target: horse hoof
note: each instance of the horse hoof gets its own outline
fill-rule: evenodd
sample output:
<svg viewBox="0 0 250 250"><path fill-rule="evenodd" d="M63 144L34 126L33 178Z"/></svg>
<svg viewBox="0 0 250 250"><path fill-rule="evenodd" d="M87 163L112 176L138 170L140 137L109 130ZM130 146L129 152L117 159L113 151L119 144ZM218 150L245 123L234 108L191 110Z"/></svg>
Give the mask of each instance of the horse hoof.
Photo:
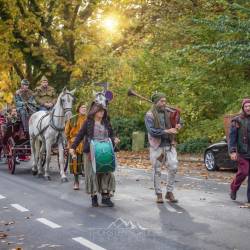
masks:
<svg viewBox="0 0 250 250"><path fill-rule="evenodd" d="M33 176L37 175L38 171L36 170L32 170L32 174Z"/></svg>
<svg viewBox="0 0 250 250"><path fill-rule="evenodd" d="M49 176L44 176L44 179L47 181L51 181L51 177Z"/></svg>
<svg viewBox="0 0 250 250"><path fill-rule="evenodd" d="M68 181L67 177L65 177L61 179L62 184L63 183L68 182Z"/></svg>
<svg viewBox="0 0 250 250"><path fill-rule="evenodd" d="M42 173L38 173L37 177L39 178L43 178L43 174Z"/></svg>

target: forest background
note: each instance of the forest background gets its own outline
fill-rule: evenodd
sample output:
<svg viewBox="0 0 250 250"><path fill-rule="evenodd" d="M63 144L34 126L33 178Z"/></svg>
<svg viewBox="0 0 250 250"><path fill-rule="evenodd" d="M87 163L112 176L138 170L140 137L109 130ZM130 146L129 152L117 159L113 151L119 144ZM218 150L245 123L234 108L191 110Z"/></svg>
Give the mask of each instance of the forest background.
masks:
<svg viewBox="0 0 250 250"><path fill-rule="evenodd" d="M249 96L250 89L250 1L240 0L113 0L0 0L0 104L3 108L7 103L11 103L15 92L19 88L21 79L26 78L30 81L32 90L38 84L42 75L46 75L51 85L55 87L58 93L65 86L71 89L76 87L78 100L91 101L93 90L99 90L93 83L109 81L114 98L109 107L114 128L122 140L121 149L131 149L131 133L136 130L144 130L144 114L150 107L149 103L127 96L128 89L132 88L138 93L149 98L154 91L166 92L168 103L181 109L185 127L179 135L179 150L183 152L199 152L208 144L224 137L223 118L225 114L239 112L242 98Z"/></svg>

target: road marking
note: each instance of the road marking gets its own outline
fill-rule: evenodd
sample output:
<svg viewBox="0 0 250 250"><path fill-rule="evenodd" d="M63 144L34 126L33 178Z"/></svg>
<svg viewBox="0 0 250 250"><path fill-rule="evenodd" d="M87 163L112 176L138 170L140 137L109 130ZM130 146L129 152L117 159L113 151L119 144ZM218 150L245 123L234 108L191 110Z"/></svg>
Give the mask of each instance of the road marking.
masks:
<svg viewBox="0 0 250 250"><path fill-rule="evenodd" d="M186 176L184 177L192 180L196 180L201 181L204 179L193 177L191 177Z"/></svg>
<svg viewBox="0 0 250 250"><path fill-rule="evenodd" d="M74 238L71 238L75 241L79 243L92 250L106 250L106 249L99 246L86 239L82 237L78 237Z"/></svg>
<svg viewBox="0 0 250 250"><path fill-rule="evenodd" d="M2 199L7 198L5 196L1 195L0 194L0 199Z"/></svg>
<svg viewBox="0 0 250 250"><path fill-rule="evenodd" d="M36 219L36 220L54 229L57 228L61 228L61 226L55 223L44 218L40 218Z"/></svg>
<svg viewBox="0 0 250 250"><path fill-rule="evenodd" d="M12 204L10 205L21 212L25 212L29 211L29 210L22 206L18 204Z"/></svg>

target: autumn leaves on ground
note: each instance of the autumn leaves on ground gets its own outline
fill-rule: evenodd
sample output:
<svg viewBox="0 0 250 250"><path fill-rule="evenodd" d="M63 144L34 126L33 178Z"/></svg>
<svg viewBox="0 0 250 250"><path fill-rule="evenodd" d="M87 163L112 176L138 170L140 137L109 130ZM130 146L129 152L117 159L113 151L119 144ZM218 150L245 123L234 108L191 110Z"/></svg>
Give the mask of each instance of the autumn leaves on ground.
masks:
<svg viewBox="0 0 250 250"><path fill-rule="evenodd" d="M211 172L207 171L204 165L202 155L183 155L179 154L178 159L179 157L179 164L178 175L185 175L204 178L205 179L213 179L219 181L219 182L230 183L235 173L231 170L224 169L217 171L213 171ZM117 152L117 154L119 165L124 166L141 169L145 169L151 171L152 168L149 159L149 154L147 150L138 152L124 151Z"/></svg>

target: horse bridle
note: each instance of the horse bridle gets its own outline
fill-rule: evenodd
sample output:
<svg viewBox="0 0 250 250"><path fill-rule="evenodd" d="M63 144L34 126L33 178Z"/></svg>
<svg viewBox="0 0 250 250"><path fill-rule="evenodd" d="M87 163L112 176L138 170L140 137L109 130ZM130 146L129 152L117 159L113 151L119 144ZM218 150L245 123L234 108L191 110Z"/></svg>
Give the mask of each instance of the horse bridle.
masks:
<svg viewBox="0 0 250 250"><path fill-rule="evenodd" d="M56 117L64 117L66 113L70 111L72 112L72 108L64 108L62 98L63 97L66 95L68 95L72 97L74 99L76 98L70 93L67 93L63 94L60 98L60 106L62 107L64 114L63 116L59 116L54 114L55 110L54 107L51 114L50 126L57 131L61 132L64 131L64 127L62 128L55 127L57 126L54 123L53 119L54 115Z"/></svg>

